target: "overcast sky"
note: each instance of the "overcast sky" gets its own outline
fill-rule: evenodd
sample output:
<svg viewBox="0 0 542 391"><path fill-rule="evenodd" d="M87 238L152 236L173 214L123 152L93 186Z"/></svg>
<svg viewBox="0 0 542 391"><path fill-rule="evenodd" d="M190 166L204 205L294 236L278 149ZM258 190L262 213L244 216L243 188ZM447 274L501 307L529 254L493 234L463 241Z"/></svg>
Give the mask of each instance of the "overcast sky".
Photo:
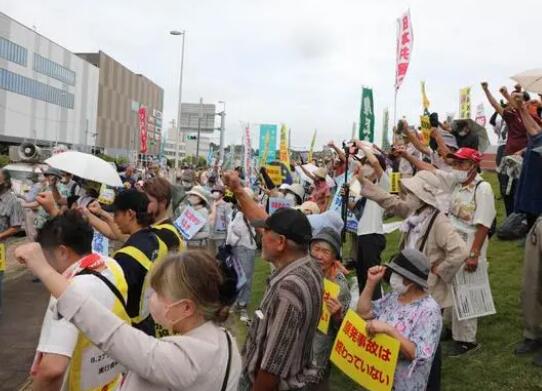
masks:
<svg viewBox="0 0 542 391"><path fill-rule="evenodd" d="M361 85L374 87L377 137L379 143L382 112L386 106L392 110L395 57L396 18L407 9L411 10L414 32L414 46L411 64L398 98L398 116L404 115L414 123L420 111L420 81L425 79L432 109L442 114L458 111L459 88L473 86L472 107L483 101L488 115L490 110L480 90L479 82L486 79L496 92L500 85L513 86L509 76L529 68L541 67L540 40L541 0L410 0L272 0L162 0L158 1L126 0L2 0L2 11L26 25L35 26L40 33L72 51L104 51L135 72L142 73L165 89L164 119L176 118L181 38L168 35L171 29L186 29L186 36L183 102L197 102L201 96L206 103L227 102L227 142L241 142L241 120L253 123L284 123L292 129L292 146L308 147L314 129L318 129L318 146L333 138L338 141L350 137L353 121L358 121ZM257 140L258 130L255 125L252 129L253 140Z"/></svg>

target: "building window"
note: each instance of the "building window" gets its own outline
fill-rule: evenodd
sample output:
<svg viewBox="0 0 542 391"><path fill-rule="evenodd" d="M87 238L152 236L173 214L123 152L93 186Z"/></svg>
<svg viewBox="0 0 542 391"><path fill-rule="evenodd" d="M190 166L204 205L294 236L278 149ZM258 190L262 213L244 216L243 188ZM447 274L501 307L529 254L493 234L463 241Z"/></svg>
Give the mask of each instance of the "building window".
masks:
<svg viewBox="0 0 542 391"><path fill-rule="evenodd" d="M27 66L27 50L23 47L8 40L0 36L0 57L23 66Z"/></svg>
<svg viewBox="0 0 542 391"><path fill-rule="evenodd" d="M75 72L34 52L33 69L38 72L50 77L54 78L66 84L75 85L76 76Z"/></svg>
<svg viewBox="0 0 542 391"><path fill-rule="evenodd" d="M74 109L74 95L67 91L56 88L7 70L0 67L0 88L11 92L26 96L70 109Z"/></svg>

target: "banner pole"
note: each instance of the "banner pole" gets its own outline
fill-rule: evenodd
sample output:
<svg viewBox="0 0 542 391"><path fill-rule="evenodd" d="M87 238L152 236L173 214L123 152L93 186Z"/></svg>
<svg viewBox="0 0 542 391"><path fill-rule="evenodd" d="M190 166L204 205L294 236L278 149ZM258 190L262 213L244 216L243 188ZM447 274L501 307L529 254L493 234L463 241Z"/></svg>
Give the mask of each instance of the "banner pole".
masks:
<svg viewBox="0 0 542 391"><path fill-rule="evenodd" d="M392 129L396 126L397 122L396 116L397 112L397 97L398 91L399 90L395 89L394 98L394 107L393 120Z"/></svg>

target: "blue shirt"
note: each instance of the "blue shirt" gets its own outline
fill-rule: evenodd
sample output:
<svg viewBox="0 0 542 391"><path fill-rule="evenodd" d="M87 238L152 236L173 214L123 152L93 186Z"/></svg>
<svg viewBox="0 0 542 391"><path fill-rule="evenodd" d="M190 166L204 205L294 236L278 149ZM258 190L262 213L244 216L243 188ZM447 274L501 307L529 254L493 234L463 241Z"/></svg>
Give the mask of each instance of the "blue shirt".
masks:
<svg viewBox="0 0 542 391"><path fill-rule="evenodd" d="M542 172L542 155L532 149L542 146L542 132L534 136L528 136L528 142L524 157L522 169L516 192L515 201L515 211L536 215L542 214L542 175L539 174Z"/></svg>

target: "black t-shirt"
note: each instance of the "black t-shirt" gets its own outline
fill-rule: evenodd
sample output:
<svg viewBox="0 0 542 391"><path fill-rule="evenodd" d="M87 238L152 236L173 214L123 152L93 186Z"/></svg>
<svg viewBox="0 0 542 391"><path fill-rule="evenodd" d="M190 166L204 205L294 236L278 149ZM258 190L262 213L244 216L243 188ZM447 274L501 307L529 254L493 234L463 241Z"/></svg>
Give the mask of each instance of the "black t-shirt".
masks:
<svg viewBox="0 0 542 391"><path fill-rule="evenodd" d="M154 232L166 245L168 249L168 252L178 252L180 245L180 233L170 219L168 219L151 227L152 232ZM157 227L165 225L170 226L170 229L163 227ZM177 235L170 230L173 229L177 232Z"/></svg>
<svg viewBox="0 0 542 391"><path fill-rule="evenodd" d="M113 257L118 263L123 270L128 287L128 295L127 304L128 314L131 318L135 317L139 314L141 297L145 278L148 271L139 262L129 255L117 252ZM144 228L131 235L122 248L133 246L142 252L152 261L156 260L158 253L158 240L150 228ZM153 336L154 328L148 332Z"/></svg>

